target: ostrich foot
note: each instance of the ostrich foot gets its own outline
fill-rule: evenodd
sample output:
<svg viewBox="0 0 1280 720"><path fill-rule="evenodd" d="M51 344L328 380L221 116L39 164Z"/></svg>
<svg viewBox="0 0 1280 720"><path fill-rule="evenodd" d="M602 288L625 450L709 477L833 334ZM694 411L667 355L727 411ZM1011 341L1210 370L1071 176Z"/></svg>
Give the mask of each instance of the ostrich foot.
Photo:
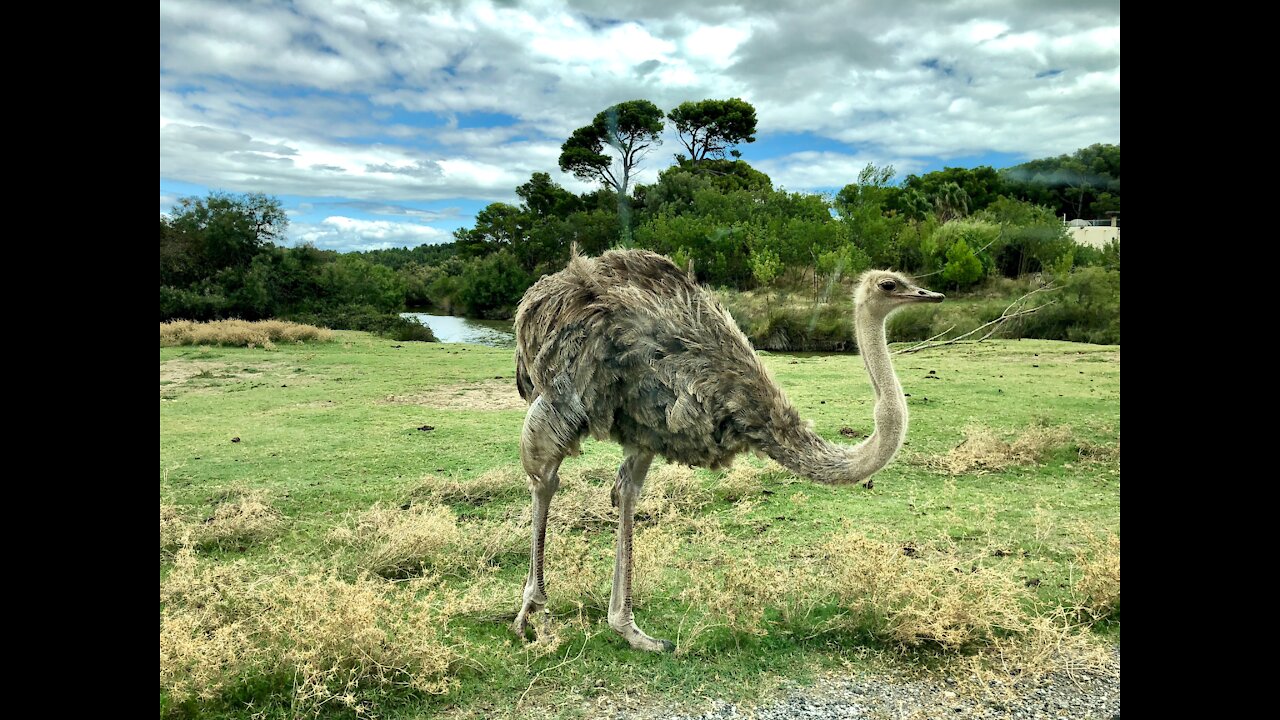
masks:
<svg viewBox="0 0 1280 720"><path fill-rule="evenodd" d="M527 632L531 624L531 620L540 614L544 616L544 630L550 631L550 613L544 609L544 605L531 601L525 601L511 626L511 630L515 635L523 640L528 640Z"/></svg>
<svg viewBox="0 0 1280 720"><path fill-rule="evenodd" d="M675 644L668 640L653 638L639 629L636 624L632 623L621 627L611 625L612 629L626 639L633 649L653 652L671 652L675 650Z"/></svg>

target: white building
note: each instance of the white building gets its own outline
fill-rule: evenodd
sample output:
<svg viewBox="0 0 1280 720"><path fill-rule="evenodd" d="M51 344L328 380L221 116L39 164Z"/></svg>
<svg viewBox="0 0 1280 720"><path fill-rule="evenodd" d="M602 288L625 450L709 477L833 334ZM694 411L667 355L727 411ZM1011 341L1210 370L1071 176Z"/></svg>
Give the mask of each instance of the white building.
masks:
<svg viewBox="0 0 1280 720"><path fill-rule="evenodd" d="M1120 229L1117 215L1113 215L1109 220L1099 220L1091 221L1079 219L1064 222L1071 238L1077 243L1101 249L1112 240L1120 241Z"/></svg>

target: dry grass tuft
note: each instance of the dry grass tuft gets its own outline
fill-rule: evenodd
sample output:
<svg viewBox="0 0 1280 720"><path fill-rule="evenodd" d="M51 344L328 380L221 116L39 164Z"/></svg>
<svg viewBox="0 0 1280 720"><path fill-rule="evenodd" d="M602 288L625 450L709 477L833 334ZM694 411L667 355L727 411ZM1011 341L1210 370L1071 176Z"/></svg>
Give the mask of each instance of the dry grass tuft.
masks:
<svg viewBox="0 0 1280 720"><path fill-rule="evenodd" d="M602 612L607 610L612 581L616 542L606 544L592 539L601 537L599 533L570 531L549 535L546 555L548 600L556 608L590 608ZM683 542L678 526L658 525L636 529L633 536L633 570L632 601L635 608L641 608L667 586L675 566L675 556ZM614 540L614 534L606 532L607 537ZM526 536L524 543L527 553L528 541Z"/></svg>
<svg viewBox="0 0 1280 720"><path fill-rule="evenodd" d="M1010 702L1027 691L1019 689L1035 684L1050 674L1061 674L1070 679L1081 673L1115 676L1119 674L1119 664L1108 644L1094 639L1086 628L1075 621L1071 610L1059 608L1046 615L1037 615L1029 618L1027 628L1017 636L999 638L979 652L959 659L965 672L955 672L962 677L961 685L972 695L985 695L995 702Z"/></svg>
<svg viewBox="0 0 1280 720"><path fill-rule="evenodd" d="M531 536L530 528L520 526L513 518L498 522L484 521L465 522L460 525L461 530L466 539L464 552L459 555L468 559L478 567L493 567L504 561L518 566L527 565L530 548Z"/></svg>
<svg viewBox="0 0 1280 720"><path fill-rule="evenodd" d="M446 506L422 504L403 509L376 504L356 517L351 525L335 527L328 536L331 542L353 546L360 554L359 569L390 578L404 578L422 574L431 569L444 572L459 570L464 563L459 553L467 545L454 512Z"/></svg>
<svg viewBox="0 0 1280 720"><path fill-rule="evenodd" d="M265 492L240 486L233 486L218 493L212 498L213 512L199 522L189 522L178 506L160 503L160 548L162 553L172 551L181 545L192 545L199 548L242 549L248 544L272 537L280 531L284 523L284 517L269 504Z"/></svg>
<svg viewBox="0 0 1280 720"><path fill-rule="evenodd" d="M1076 563L1082 568L1082 574L1075 586L1075 591L1082 606L1095 618L1103 618L1118 612L1120 608L1120 536L1115 533L1110 533L1104 537L1093 536L1088 552L1077 553Z"/></svg>
<svg viewBox="0 0 1280 720"><path fill-rule="evenodd" d="M1028 592L1011 575L983 567L954 553L921 553L909 557L899 544L872 540L857 532L845 532L830 539L823 548L832 597L850 613L841 624L864 630L906 647L930 644L950 651L991 643L1003 635L1024 632L1028 626Z"/></svg>
<svg viewBox="0 0 1280 720"><path fill-rule="evenodd" d="M651 469L645 482L642 495L637 505L637 519L663 521L699 513L714 501L714 496L710 489L697 477L692 469L686 466L666 464Z"/></svg>
<svg viewBox="0 0 1280 720"><path fill-rule="evenodd" d="M193 536L199 546L215 546L223 548L239 547L251 542L260 541L277 533L283 525L283 517L267 501L265 492L241 487L234 487L226 491L218 498L212 515L205 519Z"/></svg>
<svg viewBox="0 0 1280 720"><path fill-rule="evenodd" d="M182 516L178 507L174 505L160 502L160 551L164 553L173 551L180 545L190 541L186 539L191 529Z"/></svg>
<svg viewBox="0 0 1280 720"><path fill-rule="evenodd" d="M612 557L611 549L592 543L592 533L577 531L548 533L545 561L546 587L550 606L559 609L576 607L580 610L587 607L599 610L607 609L611 581Z"/></svg>
<svg viewBox="0 0 1280 720"><path fill-rule="evenodd" d="M310 325L278 320L247 321L241 320L225 320L202 322L177 320L160 323L160 346L207 345L244 346L252 348L259 346L270 349L277 342L295 343L332 341L334 336L331 330Z"/></svg>
<svg viewBox="0 0 1280 720"><path fill-rule="evenodd" d="M612 504L611 495L614 470L596 467L563 474L561 486L551 503L548 521L549 528L578 530L599 529L616 526L619 514ZM689 467L670 464L651 467L636 508L635 519L638 526L673 521L701 512L714 501L714 495ZM519 518L520 525L528 526L531 521L531 508L524 507Z"/></svg>
<svg viewBox="0 0 1280 720"><path fill-rule="evenodd" d="M324 707L339 707L357 715L368 714L387 694L404 692L443 693L454 684L450 673L458 657L447 638L447 622L457 608L455 596L430 589L427 580L405 588L364 578L349 582L330 574L289 572L273 576L253 575L244 564L218 565L199 562L190 547L178 551L172 571L161 584L160 671L162 709L195 701L206 703L235 688L290 694L295 712L317 713Z"/></svg>
<svg viewBox="0 0 1280 720"><path fill-rule="evenodd" d="M796 574L774 565L761 564L752 557L736 557L721 552L706 561L686 564L689 581L680 597L698 617L694 622L688 624L688 613L681 624L677 651L682 654L698 648L706 633L717 628L726 628L737 644L742 636L764 636L770 634L766 614L769 609L786 605L795 589Z"/></svg>
<svg viewBox="0 0 1280 720"><path fill-rule="evenodd" d="M1115 444L1097 443L1087 440L1082 440L1077 443L1077 448L1080 460L1084 462L1104 463L1106 464L1118 462L1120 458L1120 446L1119 441Z"/></svg>
<svg viewBox="0 0 1280 720"><path fill-rule="evenodd" d="M715 487L715 494L725 502L735 503L741 500L759 496L764 490L763 476L765 469L748 463L740 461L722 478L718 481Z"/></svg>
<svg viewBox="0 0 1280 720"><path fill-rule="evenodd" d="M1013 466L1024 465L1033 465L1046 459L1050 454L1071 442L1072 436L1071 428L1066 425L1053 427L1033 426L1010 440L1003 439L990 428L983 426L970 426L964 430L964 440L944 456L934 459L930 464L953 475L975 472L997 472Z"/></svg>
<svg viewBox="0 0 1280 720"><path fill-rule="evenodd" d="M478 506L495 501L529 497L528 482L523 472L509 467L503 467L490 470L473 479L461 480L444 478L428 475L408 493L410 501L429 500L438 503Z"/></svg>

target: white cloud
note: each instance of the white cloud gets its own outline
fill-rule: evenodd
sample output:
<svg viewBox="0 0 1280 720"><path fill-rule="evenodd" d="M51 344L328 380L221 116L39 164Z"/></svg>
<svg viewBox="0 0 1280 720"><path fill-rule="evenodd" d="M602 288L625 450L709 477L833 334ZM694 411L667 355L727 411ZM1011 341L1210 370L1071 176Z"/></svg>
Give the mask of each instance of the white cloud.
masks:
<svg viewBox="0 0 1280 720"><path fill-rule="evenodd" d="M424 244L435 244L452 241L452 234L444 230L420 224L380 220L364 220L341 216L331 216L316 224L297 224L290 227L287 235L295 244L310 243L318 248L344 251L382 249L397 247L414 247Z"/></svg>
<svg viewBox="0 0 1280 720"><path fill-rule="evenodd" d="M577 191L587 186L557 171L558 148L568 134L612 103L644 97L667 110L689 99L740 97L757 106L761 136L781 132L812 134L851 144L849 153L822 153L809 168L799 157L757 162L746 145L744 157L795 189L826 184L844 166L874 157L897 158L903 165L990 151L1043 156L1119 139L1120 30L1118 0L1078 0L1072 3L970 0L948 3L871 0L852 6L844 3L617 0L610 2L443 2L427 5L382 1L299 0L293 3L228 4L211 0L164 0L161 5L160 153L162 178L239 191L349 198L373 202L459 198L512 201L515 187L540 170ZM671 141L651 155L641 182L650 182L679 146ZM470 113L500 113L515 119L509 127L467 127Z"/></svg>

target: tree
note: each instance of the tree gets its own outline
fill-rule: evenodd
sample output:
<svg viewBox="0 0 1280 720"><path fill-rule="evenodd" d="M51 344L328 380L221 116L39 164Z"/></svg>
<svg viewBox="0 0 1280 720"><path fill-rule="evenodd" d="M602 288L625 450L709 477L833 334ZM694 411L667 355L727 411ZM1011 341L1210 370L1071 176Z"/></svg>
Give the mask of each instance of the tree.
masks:
<svg viewBox="0 0 1280 720"><path fill-rule="evenodd" d="M205 198L184 197L173 207L167 220L161 219L161 245L162 277L165 271L164 262L169 259L171 271L194 272L206 276L227 267L247 268L256 253L282 236L288 225L288 217L277 199L260 193L250 193L242 195L214 193ZM176 260L178 255L187 256L181 261Z"/></svg>
<svg viewBox="0 0 1280 720"><path fill-rule="evenodd" d="M1020 199L1051 206L1057 216L1082 217L1087 212L1096 217L1101 213L1118 209L1120 192L1120 145L1095 144L1068 155L1038 159L999 171L1009 193Z"/></svg>
<svg viewBox="0 0 1280 720"><path fill-rule="evenodd" d="M973 251L963 239L956 241L946 253L947 261L942 273L942 279L950 285L957 288L971 285L983 276L983 267L981 262L975 255Z"/></svg>
<svg viewBox="0 0 1280 720"><path fill-rule="evenodd" d="M581 198L565 189L553 181L547 172L534 172L529 181L516 188L516 193L523 201L525 212L539 219L554 217L564 218L577 211L585 209Z"/></svg>
<svg viewBox="0 0 1280 720"><path fill-rule="evenodd" d="M980 166L973 169L949 167L920 176L908 175L903 184L905 190L916 189L929 198L935 198L949 182L959 186L967 198L967 212L976 212L983 209L1001 194L1006 192L1005 181L1001 174L989 166Z"/></svg>
<svg viewBox="0 0 1280 720"><path fill-rule="evenodd" d="M683 145L689 152L689 160L695 164L707 158L723 159L726 148L742 143L753 143L756 139L755 135L757 123L755 108L751 104L737 98L726 100L709 99L696 102L686 102L671 111L667 116L675 125ZM738 150L731 150L731 156L739 157Z"/></svg>
<svg viewBox="0 0 1280 720"><path fill-rule="evenodd" d="M646 100L638 99L617 104L597 114L591 124L577 129L563 145L558 165L561 169L587 181L599 180L625 198L630 184L630 178L651 147L661 143L660 136L663 126L663 113L657 106ZM613 167L614 161L603 152L606 145L617 154L620 166L616 173Z"/></svg>
<svg viewBox="0 0 1280 720"><path fill-rule="evenodd" d="M532 217L521 208L500 202L490 204L476 214L474 229L457 229L454 234L459 254L467 258L483 256L503 248L517 246L526 238L532 223Z"/></svg>
<svg viewBox="0 0 1280 720"><path fill-rule="evenodd" d="M933 198L933 204L940 221L944 222L964 217L968 214L970 207L970 198L966 191L958 184L954 182L947 182L940 186Z"/></svg>
<svg viewBox="0 0 1280 720"><path fill-rule="evenodd" d="M896 189L889 186L896 172L892 165L879 167L869 163L859 173L858 181L845 186L835 197L833 204L849 230L850 236L857 248L870 258L871 262L880 266L902 266L902 258L898 246L898 236L903 232L904 220L893 213L884 213Z"/></svg>

